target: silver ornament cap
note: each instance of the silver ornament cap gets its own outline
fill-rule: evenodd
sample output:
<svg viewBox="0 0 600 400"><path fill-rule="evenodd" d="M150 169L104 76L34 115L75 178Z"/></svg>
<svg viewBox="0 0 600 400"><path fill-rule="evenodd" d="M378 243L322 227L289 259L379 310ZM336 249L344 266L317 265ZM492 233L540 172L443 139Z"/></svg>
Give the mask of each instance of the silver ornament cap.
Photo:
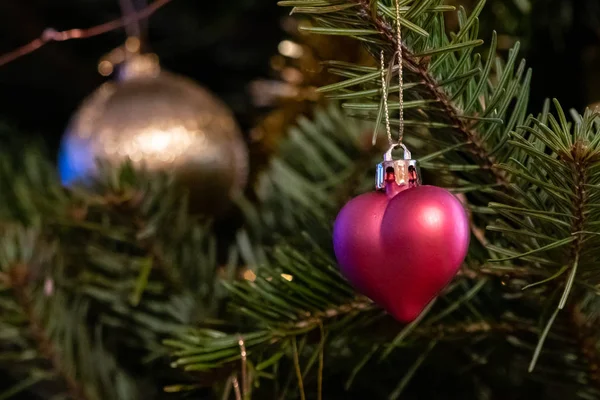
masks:
<svg viewBox="0 0 600 400"><path fill-rule="evenodd" d="M421 176L417 160L411 159L411 153L404 144L393 144L384 155L383 161L377 165L376 176L376 186L377 190L384 190L387 184L392 180L399 186L414 187L421 185ZM397 147L401 147L404 151L404 155L403 159L394 160L392 154L393 150Z"/></svg>

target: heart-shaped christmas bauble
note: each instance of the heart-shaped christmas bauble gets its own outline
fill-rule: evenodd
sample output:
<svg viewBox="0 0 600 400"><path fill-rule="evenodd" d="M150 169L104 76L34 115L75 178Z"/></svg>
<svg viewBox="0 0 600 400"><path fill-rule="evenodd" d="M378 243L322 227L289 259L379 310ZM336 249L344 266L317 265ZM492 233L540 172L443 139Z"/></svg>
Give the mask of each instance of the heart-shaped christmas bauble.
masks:
<svg viewBox="0 0 600 400"><path fill-rule="evenodd" d="M334 251L343 274L356 289L379 304L398 320L408 322L414 320L451 280L457 273L467 253L470 235L468 218L461 202L447 190L433 186L418 186L401 190L388 190L388 196L383 192L374 192L361 195L349 201L339 213L334 226Z"/></svg>

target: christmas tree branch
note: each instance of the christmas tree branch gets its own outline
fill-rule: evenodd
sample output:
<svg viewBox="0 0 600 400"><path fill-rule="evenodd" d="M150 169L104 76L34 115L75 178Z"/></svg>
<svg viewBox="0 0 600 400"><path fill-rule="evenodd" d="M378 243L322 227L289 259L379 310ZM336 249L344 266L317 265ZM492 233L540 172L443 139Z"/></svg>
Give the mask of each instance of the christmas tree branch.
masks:
<svg viewBox="0 0 600 400"><path fill-rule="evenodd" d="M368 331L384 315L368 301L360 300L339 274L329 246L331 235L329 222L338 210L341 199L336 198L339 189L349 185L346 176L352 178L354 193L372 189L372 170L356 171L354 160L364 158L370 132L359 123L340 114L339 109L333 105L326 110L316 110L313 120L301 119L297 128L292 129L271 169L261 178L259 195L264 221L248 219L252 232L267 228L286 234L275 241L278 245L267 251L267 260L260 257L260 249L246 249L244 259L255 272L245 271L243 280L226 284L232 296L231 309L242 316L244 322L233 327L224 326L221 332L203 329L189 331L165 343L173 349L174 365L188 371L209 371L236 367L241 356L235 331L242 332L250 357L255 365L262 365L274 357L283 360L290 357L289 338L314 334L322 325L332 340L344 338L361 329ZM536 332L535 324L510 332L508 325L487 320L487 297L478 293L488 286L483 278L487 275L504 278L506 274L489 268L481 271L475 268L464 270L468 280L457 280L423 321L416 326L405 344L406 333L399 333L400 341L390 339L389 335L383 335L380 342L392 344L393 350L399 345L408 346L422 334L427 339L426 332L436 332L434 339L450 340L462 336L464 332L494 332L502 336L522 332ZM397 333L402 330L392 322L386 330ZM529 270L527 275L518 270L519 276L539 276L535 270ZM248 216L260 214L254 210ZM260 266L255 262L261 259Z"/></svg>
<svg viewBox="0 0 600 400"><path fill-rule="evenodd" d="M170 370L164 358L166 350L160 343L163 338L214 312L221 297L215 295L216 243L208 225L190 217L183 197L167 176L135 171L127 164L120 168L102 169L96 181L85 187L62 188L52 170L35 150L30 148L15 153L29 168L23 168L9 155L0 155L0 219L34 226L54 241L56 258L43 265L46 274L57 274L50 280L56 289L49 298L40 291L36 298L55 313L52 336L57 354L79 355L65 361L90 398L135 399L153 391L152 385L134 389L125 371L134 367L136 376L159 374ZM153 360L151 364L130 358L121 349L135 352ZM15 244L4 235L2 243L9 255L14 255ZM12 327L14 320L0 311L0 325ZM20 251L25 254L42 255L28 242ZM19 368L30 368L29 360L16 358L15 365ZM9 301L15 301L14 292L4 292ZM79 323L95 326L94 332L89 332ZM100 379L105 385L99 388L95 379ZM155 392L161 390L160 383L156 382ZM106 383L119 380L118 386ZM70 346L79 346L74 354ZM88 363L92 357L98 363Z"/></svg>
<svg viewBox="0 0 600 400"><path fill-rule="evenodd" d="M49 361L55 374L65 382L68 394L74 400L87 400L88 398L84 389L73 375L68 370L63 364L61 357L53 342L47 335L42 323L36 314L34 303L29 288L31 284L31 272L29 267L24 264L18 264L13 266L9 269L7 274L3 275L3 285L13 291L16 302L21 309L29 326L27 330L36 344L39 354L44 358Z"/></svg>
<svg viewBox="0 0 600 400"><path fill-rule="evenodd" d="M207 371L236 368L241 357L236 330L242 333L247 345L249 359L262 368L274 361L290 360L290 338L312 336L318 327L323 326L331 340L345 340L364 331L383 333L379 343L386 348L398 351L411 346L420 338L450 342L474 333L514 342L531 352L530 342L540 331L535 321L528 319L494 317L492 309L500 309L517 316L525 313L522 301L537 304L547 297L533 292L518 293L520 287L500 305L496 304L507 292L496 278L487 285L482 278L490 276L504 280L516 278L526 281L547 279L554 271L535 264L524 267L509 263L498 269L489 263L480 268L464 269L463 274L470 279L456 281L419 323L409 329L396 326L393 341L388 333L395 324L391 323L385 331L373 327L375 322L381 320L382 314L367 303L357 302L353 289L347 286L337 271L328 243L331 236L329 223L340 204L329 196L337 193L336 189L347 184L346 174L356 179L355 191L372 190L372 170L357 175L352 158L364 153L365 131L357 128L333 106L325 111L318 109L313 120L302 119L298 128L293 129L280 154L273 162L273 168L264 175L259 196L265 208L264 221L249 221L251 226L267 226L286 235L276 240L279 245L267 251L268 259L261 262L259 267L251 261L261 258L254 254L245 258L256 273L245 275L245 280L227 285L232 296L231 309L242 316L243 323L218 331L202 329L189 331L166 343L173 348L174 365L188 371ZM501 225L496 230L509 237L511 232L525 230ZM548 340L554 347L562 336L549 331ZM542 231L534 234L538 243L552 237ZM557 360L541 357L542 369ZM512 153L518 163L523 154L513 148ZM506 220L524 223L528 219L521 217ZM300 230L304 236L303 241L298 241ZM519 302L511 302L510 298L521 298ZM522 195L519 186L515 186L517 194ZM506 215L503 209L498 215Z"/></svg>
<svg viewBox="0 0 600 400"><path fill-rule="evenodd" d="M356 297L353 289L344 281L330 256L322 247L306 236L304 244L294 240L294 245L278 245L272 252L267 266L262 266L250 279L225 284L232 296L232 310L244 317L246 323L239 327L253 362L260 365L278 354L282 356L288 352L291 338L308 335L322 328L327 332L331 340L348 335L361 329L367 329L385 316L371 301ZM225 367L241 357L236 339L237 333L230 334L204 329L187 332L165 343L172 348L175 359L174 365L189 371L208 371ZM435 327L446 326L460 316L460 306L470 306L474 316L482 315L476 311L475 295L484 287L486 282L481 280L474 285L463 282L452 286L444 296L445 301L433 308L424 322L432 324L420 332L452 333L441 328L436 332ZM482 319L478 328L465 328L469 323L463 323L463 329L495 330ZM388 319L389 330L398 332L398 324ZM378 328L384 341L391 339ZM457 327L453 333L460 333Z"/></svg>
<svg viewBox="0 0 600 400"><path fill-rule="evenodd" d="M272 159L270 169L260 177L257 185L256 196L259 201L259 206L247 211L248 221L254 231L267 238L274 229L282 236L289 234L294 235L308 227L318 227L323 240L329 241L329 227L323 225L323 221L332 217L343 203L353 196L373 186L374 168L381 149L372 149L369 143L372 132L372 125L346 117L337 104L331 104L324 108L315 109L313 118L301 117L288 133L288 137L282 144L278 155ZM251 215L262 215L261 220L251 218ZM313 232L317 241L317 232Z"/></svg>
<svg viewBox="0 0 600 400"><path fill-rule="evenodd" d="M469 17L463 9L458 11L460 31L448 35L445 30L443 13L453 9L436 0L402 1L399 9L404 39L402 43L404 65L405 125L409 130L405 136L406 142L422 160L422 167L450 173L454 178L449 180L456 190L468 190L468 197L473 210L485 210L488 202L500 200L504 194L490 188L499 186L505 191L510 189L510 172L497 168L497 164L509 160L510 152L505 144L511 130L524 121L527 109L530 75L523 62L517 63L518 45L510 51L506 65L496 58L496 34L492 37L486 62L482 64L480 54L474 53L474 48L483 42L478 38L478 15L484 7L484 1L478 2ZM354 0L342 4L332 0L315 4L305 0L292 0L279 3L294 7L293 12L311 15L316 26L305 26L300 29L317 34L349 36L363 42L374 56L384 49L389 61L396 49L394 1ZM345 78L340 82L320 88L329 98L341 100L345 109L353 116L375 121L381 121L379 70L375 68L332 61L327 63L330 71ZM393 85L389 102L392 114L398 110L395 93L399 88ZM489 218L478 212L477 220ZM398 67L391 69L392 74L398 75ZM398 125L398 119L391 118L392 125Z"/></svg>
<svg viewBox="0 0 600 400"><path fill-rule="evenodd" d="M415 338L419 338L434 339L439 341L448 340L456 340L459 338L463 338L467 335L478 335L482 334L486 335L528 333L537 334L538 330L536 326L531 324L521 323L514 321L503 321L491 323L484 321L469 323L460 323L452 325L447 325L443 324L434 326L418 327L414 330L414 334Z"/></svg>
<svg viewBox="0 0 600 400"><path fill-rule="evenodd" d="M597 171L600 164L600 150L598 136L597 115L588 110L584 116L574 114L575 124L569 123L561 107L555 102L557 118L550 114L548 103L539 118L532 118L514 134L508 144L515 147L514 164L503 166L519 178L515 190L522 196L509 203L491 205L504 219L488 229L504 232L505 243L503 247L489 246L496 255L493 261L497 263L513 263L526 262L546 271L549 277L539 282L533 282L526 287L548 285L562 288L562 294L552 317L548 319L545 332L548 332L558 312L564 308L575 283L583 283L582 287L596 286L598 282L595 267L597 262L598 230L600 225L596 221L600 216L594 202L600 197L597 187L600 177ZM534 367L546 338L542 334L530 365L530 371Z"/></svg>
<svg viewBox="0 0 600 400"><path fill-rule="evenodd" d="M26 229L13 225L1 225L3 240L0 246L0 325L1 329L0 346L3 350L0 366L10 378L19 382L2 395L11 396L23 391L44 396L65 396L69 398L97 400L104 398L125 399L130 397L132 384L126 374L115 365L114 358L103 349L101 340L93 340L87 327L86 315L87 304L79 298L66 293L61 285L65 277L61 273L60 263L56 263L56 246L46 243L38 229ZM99 383L109 376L121 383L117 386L107 386Z"/></svg>
<svg viewBox="0 0 600 400"><path fill-rule="evenodd" d="M289 328L304 330L309 328L314 329L324 325L330 319L342 317L349 314L357 314L363 312L370 311L376 308L372 301L365 299L356 299L358 300L344 304L308 315L306 315L306 319L292 323Z"/></svg>
<svg viewBox="0 0 600 400"><path fill-rule="evenodd" d="M443 87L439 85L438 79L432 75L432 71L428 68L430 61L429 57L417 57L403 42L401 46L403 53L404 67L419 77L430 94L429 98L440 104L451 124L458 134L466 139L467 147L479 160L478 164L487 169L494 175L496 183L508 188L509 183L506 173L496 168L497 161L491 153L491 149L486 148L486 144L477 130L473 129L473 120L465 119L463 115L456 107ZM373 24L394 50L398 47L394 28L380 14L372 12L373 0L356 0L359 5L359 16L368 24ZM391 59L393 55L391 51L385 59ZM476 18L476 14L470 17Z"/></svg>

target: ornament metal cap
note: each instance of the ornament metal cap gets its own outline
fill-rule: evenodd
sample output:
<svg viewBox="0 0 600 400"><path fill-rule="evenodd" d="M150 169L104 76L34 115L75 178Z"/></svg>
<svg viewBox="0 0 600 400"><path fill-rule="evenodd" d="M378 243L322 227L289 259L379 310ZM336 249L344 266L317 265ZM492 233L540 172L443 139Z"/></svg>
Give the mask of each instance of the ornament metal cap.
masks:
<svg viewBox="0 0 600 400"><path fill-rule="evenodd" d="M120 67L118 77L119 82L137 78L156 78L162 72L157 54L149 53L147 54L130 54Z"/></svg>
<svg viewBox="0 0 600 400"><path fill-rule="evenodd" d="M382 190L386 188L386 183L390 182L390 174L393 174L393 179L398 186L402 186L415 187L421 185L421 178L417 160L411 159L411 153L404 144L393 144L384 155L383 161L377 165L376 176L376 187L378 190ZM393 160L392 153L396 147L401 147L404 151L404 155L403 159L397 160Z"/></svg>

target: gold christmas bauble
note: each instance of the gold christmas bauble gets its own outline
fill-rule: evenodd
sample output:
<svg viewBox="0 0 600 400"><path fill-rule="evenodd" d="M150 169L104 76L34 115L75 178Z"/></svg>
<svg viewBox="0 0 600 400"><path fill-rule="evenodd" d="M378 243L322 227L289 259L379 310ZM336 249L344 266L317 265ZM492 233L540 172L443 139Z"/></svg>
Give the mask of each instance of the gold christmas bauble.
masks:
<svg viewBox="0 0 600 400"><path fill-rule="evenodd" d="M199 211L211 213L221 210L230 198L242 190L245 185L248 171L248 157L247 148L232 113L219 99L189 79L160 70L157 60L149 56L139 56L123 65L119 79L104 84L85 100L72 118L63 138L59 160L59 170L63 183L69 185L75 182L87 180L97 172L98 165L97 160L102 160L112 165L119 165L129 158L134 166L142 167L150 171L165 171L173 173L177 181L189 189L192 206Z"/></svg>

